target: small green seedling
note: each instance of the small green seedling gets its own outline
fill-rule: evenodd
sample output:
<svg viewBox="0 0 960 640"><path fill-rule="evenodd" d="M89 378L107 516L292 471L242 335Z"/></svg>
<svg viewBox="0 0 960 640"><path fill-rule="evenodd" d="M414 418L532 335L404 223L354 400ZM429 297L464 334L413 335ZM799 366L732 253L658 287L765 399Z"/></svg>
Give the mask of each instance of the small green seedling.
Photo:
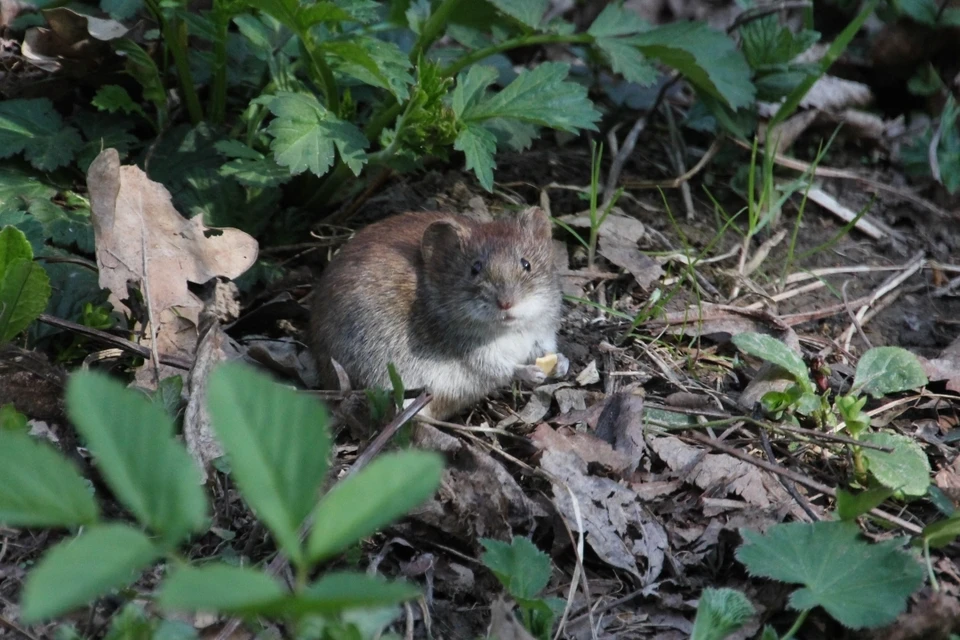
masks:
<svg viewBox="0 0 960 640"><path fill-rule="evenodd" d="M510 544L491 539L480 539L486 550L482 558L483 563L491 570L517 604L520 613L519 618L524 627L538 640L551 640L555 618L563 611L564 601L558 598L543 598L538 596L547 585L551 574L550 558L536 547L529 539L515 536Z"/></svg>
<svg viewBox="0 0 960 640"><path fill-rule="evenodd" d="M737 590L726 588L717 589L713 588L707 588L702 592L698 605L691 640L723 640L738 631L755 615L756 611L745 594Z"/></svg>
<svg viewBox="0 0 960 640"><path fill-rule="evenodd" d="M174 436L174 422L161 403L98 373L74 373L67 386L67 409L115 498L136 518L134 523L104 520L87 481L59 453L21 432L0 430L0 521L4 526L82 528L82 532L51 548L27 575L21 605L25 622L50 620L133 583L144 570L165 561L164 579L157 588L156 601L163 612L204 611L243 616L265 616L297 627L319 616L333 627L353 624L350 620L362 610L389 608L420 593L414 586L361 573L327 572L314 579L316 568L429 498L438 487L443 461L434 453L410 451L382 455L363 470L340 481L317 502L318 491L327 475L331 446L327 413L314 399L278 384L242 365L223 364L210 375L206 399L211 422L229 458L233 477L245 499L293 565L295 580L292 589L260 569L211 560L198 566L184 561L176 550L190 535L209 529L209 507L194 461ZM369 638L378 630L367 631L337 637Z"/></svg>
<svg viewBox="0 0 960 640"><path fill-rule="evenodd" d="M45 309L51 293L50 281L44 269L33 261L33 250L24 233L13 226L5 226L0 232L0 345L10 341L28 327Z"/></svg>
<svg viewBox="0 0 960 640"><path fill-rule="evenodd" d="M871 447L852 446L854 466L858 481L865 483L869 477L901 496L923 496L930 485L930 465L922 449L915 440L895 433L870 431L870 417L863 411L868 395L874 398L924 387L928 381L917 358L907 350L897 347L876 347L867 351L859 360L852 387L849 392L830 403L828 391L820 393L811 379L805 362L783 343L769 336L755 333L734 335L733 342L741 351L777 365L793 379L795 383L783 391L770 391L760 400L766 412L775 419L788 418L797 422L795 414L811 417L820 425L837 425L840 419L848 435L859 442L867 443L892 450L886 451Z"/></svg>

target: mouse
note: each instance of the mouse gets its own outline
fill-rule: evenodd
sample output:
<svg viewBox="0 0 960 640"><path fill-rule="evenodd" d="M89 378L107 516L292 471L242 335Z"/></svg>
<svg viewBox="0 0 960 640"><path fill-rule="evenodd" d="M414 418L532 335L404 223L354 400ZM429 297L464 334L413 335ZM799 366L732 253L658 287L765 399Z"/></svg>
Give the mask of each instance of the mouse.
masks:
<svg viewBox="0 0 960 640"><path fill-rule="evenodd" d="M421 414L439 420L452 416L517 378L536 383L547 377L534 363L535 359L557 351L557 333L562 317L562 295L554 258L551 221L544 210L534 206L512 216L481 222L460 215L431 212L411 212L392 216L363 228L339 250L321 274L314 287L310 334L323 386L338 388L334 359L355 386L391 388L388 366L392 362L406 388L425 388L433 398Z"/></svg>

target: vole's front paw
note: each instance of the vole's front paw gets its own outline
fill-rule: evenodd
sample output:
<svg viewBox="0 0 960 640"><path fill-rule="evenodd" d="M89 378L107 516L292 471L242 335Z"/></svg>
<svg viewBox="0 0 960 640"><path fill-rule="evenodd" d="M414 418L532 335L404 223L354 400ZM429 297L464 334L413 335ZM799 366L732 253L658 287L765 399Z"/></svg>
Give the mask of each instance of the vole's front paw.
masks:
<svg viewBox="0 0 960 640"><path fill-rule="evenodd" d="M569 372L570 366L570 362L568 358L560 353L555 354L557 358L557 362L553 372L552 371L551 377L559 379L566 377Z"/></svg>
<svg viewBox="0 0 960 640"><path fill-rule="evenodd" d="M527 365L518 365L514 370L514 379L515 379L533 386L537 386L543 384L547 379L547 374L541 367L536 364L531 364Z"/></svg>

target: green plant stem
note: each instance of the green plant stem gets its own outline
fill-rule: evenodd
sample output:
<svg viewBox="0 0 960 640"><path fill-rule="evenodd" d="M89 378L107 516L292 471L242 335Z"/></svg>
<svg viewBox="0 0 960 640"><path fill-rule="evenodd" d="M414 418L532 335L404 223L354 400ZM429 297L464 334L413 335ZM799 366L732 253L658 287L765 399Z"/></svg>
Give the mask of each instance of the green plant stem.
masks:
<svg viewBox="0 0 960 640"><path fill-rule="evenodd" d="M940 592L940 588L933 568L930 553L929 539L924 538L923 545L923 550L926 567L928 571L928 575L930 580L931 588L935 592Z"/></svg>
<svg viewBox="0 0 960 640"><path fill-rule="evenodd" d="M794 637L794 636L802 625L806 618L809 614L810 610L801 611L791 628L782 636L781 640L788 640Z"/></svg>
<svg viewBox="0 0 960 640"><path fill-rule="evenodd" d="M421 55L426 52L443 32L447 25L450 15L456 7L460 0L444 0L431 15L421 29L420 35L410 53L410 60L414 65L418 64Z"/></svg>
<svg viewBox="0 0 960 640"><path fill-rule="evenodd" d="M547 34L519 37L488 47L474 51L441 70L441 74L446 77L452 77L468 66L493 55L519 47L546 44L588 44L594 41L593 35L584 34Z"/></svg>
<svg viewBox="0 0 960 640"><path fill-rule="evenodd" d="M314 80L323 91L327 109L339 118L340 115L339 94L335 78L329 66L324 59L320 49L308 32L299 32L301 46L311 63L310 67Z"/></svg>
<svg viewBox="0 0 960 640"><path fill-rule="evenodd" d="M203 121L203 112L189 66L186 44L188 34L186 24L179 20L168 21L164 17L156 0L146 0L148 8L152 12L160 27L166 48L173 58L178 74L185 104L192 124L196 125Z"/></svg>

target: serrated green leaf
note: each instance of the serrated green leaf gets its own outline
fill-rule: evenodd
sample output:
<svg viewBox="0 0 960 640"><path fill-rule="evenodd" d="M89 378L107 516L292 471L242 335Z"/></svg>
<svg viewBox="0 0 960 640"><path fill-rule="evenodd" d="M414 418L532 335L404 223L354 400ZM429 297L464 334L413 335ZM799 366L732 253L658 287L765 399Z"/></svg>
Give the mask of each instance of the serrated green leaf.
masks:
<svg viewBox="0 0 960 640"><path fill-rule="evenodd" d="M17 432L0 429L0 523L14 527L37 527L76 526L93 523L97 519L99 511L90 489L73 465L47 445L36 441L24 432Z"/></svg>
<svg viewBox="0 0 960 640"><path fill-rule="evenodd" d="M16 228L23 232L29 243L34 256L40 253L44 250L45 235L42 225L32 216L23 211L13 210L0 210L0 229L7 226L11 226Z"/></svg>
<svg viewBox="0 0 960 640"><path fill-rule="evenodd" d="M22 614L23 620L31 623L61 615L115 589L129 584L162 553L143 533L126 525L110 524L87 528L78 538L60 543L48 551L26 578L23 595Z"/></svg>
<svg viewBox="0 0 960 640"><path fill-rule="evenodd" d="M648 22L640 17L638 13L629 9L625 9L621 4L615 2L607 4L588 29L587 33L597 38L607 38L633 34L648 30L650 26Z"/></svg>
<svg viewBox="0 0 960 640"><path fill-rule="evenodd" d="M42 224L45 234L55 245L68 249L78 248L82 253L93 253L95 249L95 239L89 209L66 209L61 207L49 200L37 200L30 205L29 210L31 215Z"/></svg>
<svg viewBox="0 0 960 640"><path fill-rule="evenodd" d="M327 412L319 402L274 382L264 375L237 364L223 364L211 374L208 386L207 401L212 424L229 457L234 476L247 502L276 537L278 542L295 563L303 562L303 554L298 535L299 528L316 503L317 490L326 473L330 448Z"/></svg>
<svg viewBox="0 0 960 640"><path fill-rule="evenodd" d="M808 49L819 40L820 33L809 30L803 30L795 34L787 27L781 25L778 16L771 15L744 24L740 29L743 53L750 66L756 70L772 65L785 65L790 63L799 55Z"/></svg>
<svg viewBox="0 0 960 640"><path fill-rule="evenodd" d="M413 0L404 13L408 26L415 34L420 35L422 27L430 16L432 11L430 0Z"/></svg>
<svg viewBox="0 0 960 640"><path fill-rule="evenodd" d="M546 62L533 69L520 73L516 79L501 91L463 109L462 118L465 122L476 122L493 118L511 118L530 123L575 133L582 129L597 130L595 124L601 117L588 98L586 89L581 85L564 81L570 68L564 63Z"/></svg>
<svg viewBox="0 0 960 640"><path fill-rule="evenodd" d="M493 134L481 126L472 124L466 126L459 134L454 142L454 149L464 152L466 159L466 169L474 171L480 183L488 192L492 191L493 183L494 154L496 150L496 140Z"/></svg>
<svg viewBox="0 0 960 640"><path fill-rule="evenodd" d="M91 101L92 105L103 111L114 113L121 111L127 114L136 113L141 115L145 115L143 109L137 104L133 100L125 88L117 85L106 85L101 87Z"/></svg>
<svg viewBox="0 0 960 640"><path fill-rule="evenodd" d="M753 105L755 91L750 79L750 68L743 55L730 37L699 22L677 22L657 27L633 36L626 36L626 40L639 48L645 56L655 58L679 71L694 85L702 91L717 98L734 109Z"/></svg>
<svg viewBox="0 0 960 640"><path fill-rule="evenodd" d="M495 575L511 596L522 599L532 599L538 597L548 583L551 573L550 557L541 551L527 538L515 536L510 544L497 540L484 538L480 540L486 551L482 557L482 561Z"/></svg>
<svg viewBox="0 0 960 640"><path fill-rule="evenodd" d="M220 167L219 172L221 176L230 177L247 186L262 188L277 186L290 180L292 176L288 169L279 165L272 157L268 157L236 140L224 140L216 143L215 148L224 155L232 159Z"/></svg>
<svg viewBox="0 0 960 640"><path fill-rule="evenodd" d="M131 40L124 38L111 41L116 50L125 54L127 58L126 71L131 76L141 85L144 98L154 104L160 113L166 113L166 94L159 70L152 58L144 49Z"/></svg>
<svg viewBox="0 0 960 640"><path fill-rule="evenodd" d="M452 94L452 108L455 114L459 118L463 117L465 111L481 100L485 89L498 79L498 71L494 67L478 64L472 66L464 73L458 74L456 86Z"/></svg>
<svg viewBox="0 0 960 640"><path fill-rule="evenodd" d="M183 446L175 440L173 421L160 406L151 402L146 396L102 374L91 372L79 372L72 374L67 384L66 401L68 414L85 440L101 472L114 494L140 521L162 536L166 543L172 545L182 541L189 533L201 531L206 523L207 503L196 465Z"/></svg>
<svg viewBox="0 0 960 640"><path fill-rule="evenodd" d="M808 369L802 358L793 351L782 342L768 335L751 332L734 335L732 341L741 351L779 366L786 371L793 377L804 392L813 393L814 389L813 385L809 378Z"/></svg>
<svg viewBox="0 0 960 640"><path fill-rule="evenodd" d="M842 489L837 489L836 502L836 509L839 519L847 521L854 520L864 514L877 507L893 494L893 490L883 487L879 487L854 494Z"/></svg>
<svg viewBox="0 0 960 640"><path fill-rule="evenodd" d="M269 108L276 117L269 125L268 131L274 138L271 146L277 163L288 168L293 176L308 170L318 176L324 175L334 163L334 146L344 162L355 175L359 174L367 160L365 149L370 143L354 124L337 119L312 95L284 92L280 92L269 101Z"/></svg>
<svg viewBox="0 0 960 640"><path fill-rule="evenodd" d="M726 588L717 589L713 588L705 588L700 597L693 629L690 640L723 640L745 625L756 613L755 608L745 594L737 590Z"/></svg>
<svg viewBox="0 0 960 640"><path fill-rule="evenodd" d="M24 330L43 312L51 293L49 279L43 267L31 261L20 260L9 263L0 282L0 344L7 342Z"/></svg>
<svg viewBox="0 0 960 640"><path fill-rule="evenodd" d="M56 193L56 189L42 182L38 177L10 167L0 167L0 207L11 207L15 208L35 200L52 198Z"/></svg>
<svg viewBox="0 0 960 640"><path fill-rule="evenodd" d="M348 41L344 40L331 41L321 45L322 49L332 55L331 66L335 71L351 76L367 84L385 89L390 92L401 102L407 99L414 79L410 72L412 66L406 54L394 43L371 37L354 37Z"/></svg>
<svg viewBox="0 0 960 640"><path fill-rule="evenodd" d="M395 520L431 497L439 485L443 467L442 459L437 454L419 451L405 451L381 456L360 472L337 483L317 506L312 519L313 524L308 543L308 556L311 562L318 562L329 558Z"/></svg>
<svg viewBox="0 0 960 640"><path fill-rule="evenodd" d="M268 604L274 604L285 597L286 592L278 581L260 570L217 563L212 563L201 567L181 566L161 586L157 603L166 611L182 611L191 612L200 610L239 614L256 612Z"/></svg>
<svg viewBox="0 0 960 640"><path fill-rule="evenodd" d="M800 523L781 524L771 527L765 535L742 529L741 534L746 542L736 551L736 558L747 567L750 574L805 586L792 595L790 603L795 610L807 610L819 605L843 625L854 629L879 627L892 622L906 607L907 598L922 585L924 578L923 567L913 558L899 549L902 541L892 540L879 544L870 544L859 538L859 528L854 523L821 521L812 524Z"/></svg>
<svg viewBox="0 0 960 640"><path fill-rule="evenodd" d="M597 38L596 43L609 61L614 72L621 74L629 82L634 82L643 86L648 86L654 83L658 75L657 70L651 63L647 61L637 47L620 38Z"/></svg>
<svg viewBox="0 0 960 640"><path fill-rule="evenodd" d="M930 484L931 467L925 453L916 441L906 436L884 432L862 434L860 441L894 449L892 453L865 448L860 451L867 463L869 472L884 486L906 495L915 496L925 495Z"/></svg>
<svg viewBox="0 0 960 640"><path fill-rule="evenodd" d="M499 118L484 121L484 128L494 133L498 147L502 144L516 151L522 151L528 149L537 137L540 129L534 125L516 120Z"/></svg>
<svg viewBox="0 0 960 640"><path fill-rule="evenodd" d="M7 158L22 152L28 161L36 168L42 171L50 171L69 164L82 144L79 134L73 127L65 126L50 100L46 98L18 99L0 101L0 158Z"/></svg>
<svg viewBox="0 0 960 640"><path fill-rule="evenodd" d="M869 349L858 362L852 391L864 392L876 398L893 393L915 389L925 386L928 382L922 366L915 355L903 348L886 346Z"/></svg>
<svg viewBox="0 0 960 640"><path fill-rule="evenodd" d="M289 598L265 609L270 614L282 616L300 616L308 614L335 615L353 609L364 609L394 605L420 596L420 590L414 585L397 581L388 581L376 576L347 572L328 572L314 584L308 587L303 594Z"/></svg>
<svg viewBox="0 0 960 640"><path fill-rule="evenodd" d="M511 16L525 25L533 29L537 29L540 24L548 6L548 0L487 0L505 14Z"/></svg>

